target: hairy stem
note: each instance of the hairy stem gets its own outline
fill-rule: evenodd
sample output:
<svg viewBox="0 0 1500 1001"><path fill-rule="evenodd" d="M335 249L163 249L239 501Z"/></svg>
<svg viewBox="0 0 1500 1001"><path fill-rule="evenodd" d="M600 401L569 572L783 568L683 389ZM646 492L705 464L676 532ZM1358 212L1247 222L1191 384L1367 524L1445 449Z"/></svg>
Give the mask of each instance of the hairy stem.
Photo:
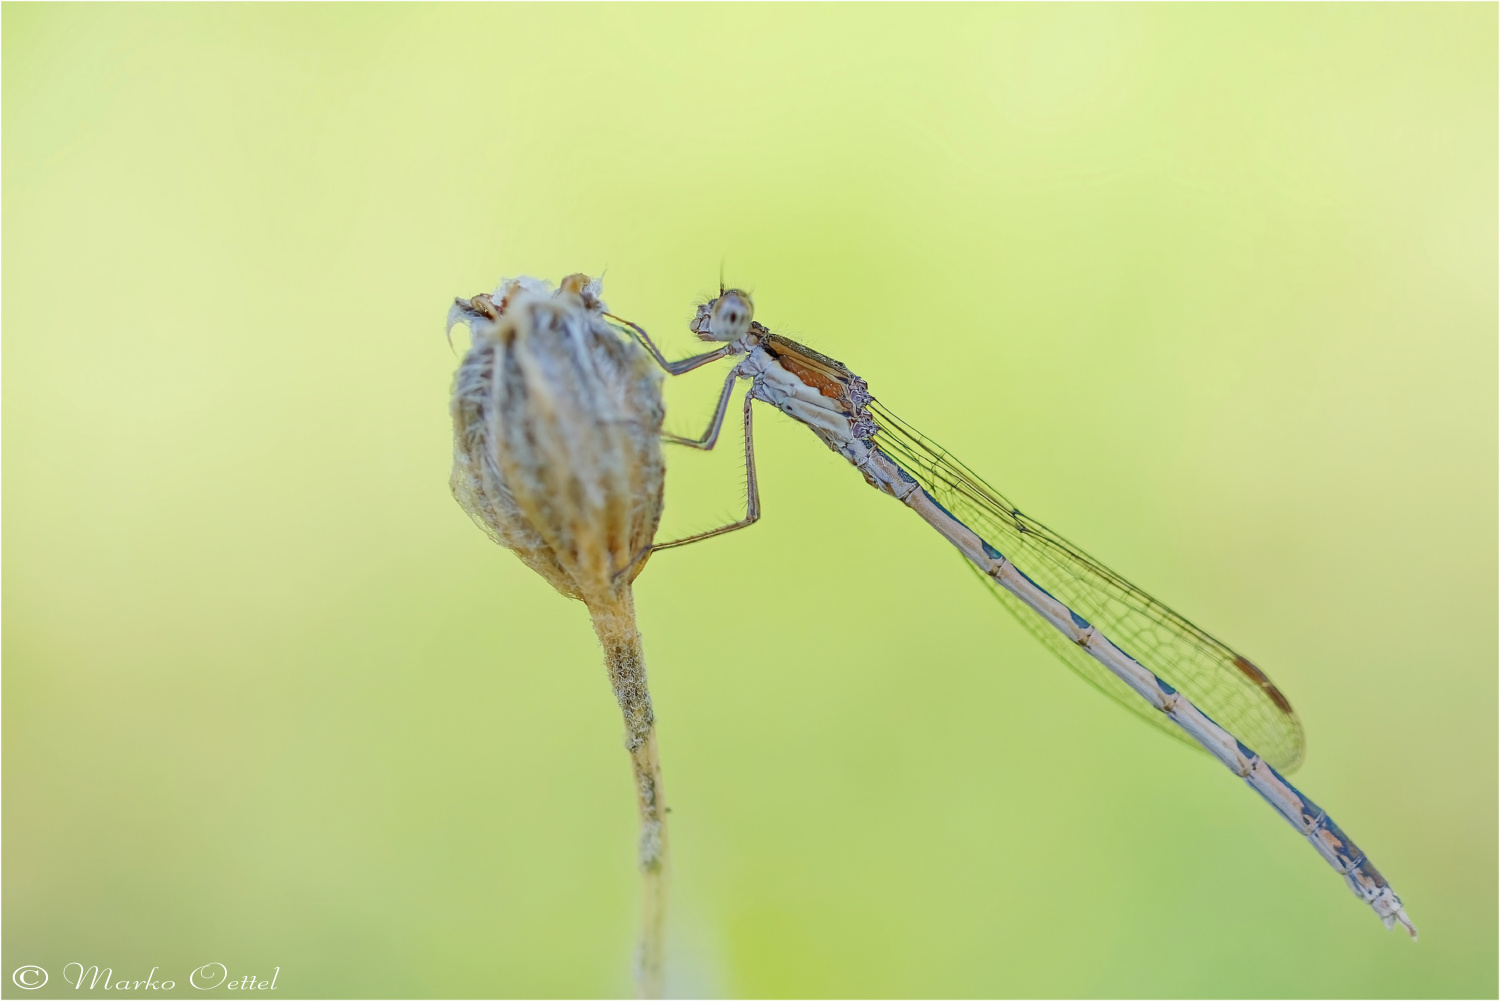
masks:
<svg viewBox="0 0 1500 1001"><path fill-rule="evenodd" d="M662 998L667 900L667 845L664 802L654 720L640 637L635 621L632 592L627 584L609 598L588 602L595 630L604 650L606 667L626 725L626 746L631 755L640 821L638 864L642 875L640 925L636 962L637 997Z"/></svg>

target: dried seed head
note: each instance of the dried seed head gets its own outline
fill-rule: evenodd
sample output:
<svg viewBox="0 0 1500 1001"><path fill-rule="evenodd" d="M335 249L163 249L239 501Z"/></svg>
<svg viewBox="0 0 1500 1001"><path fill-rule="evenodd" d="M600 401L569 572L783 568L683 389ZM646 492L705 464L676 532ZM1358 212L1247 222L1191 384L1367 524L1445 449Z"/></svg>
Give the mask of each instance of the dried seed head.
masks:
<svg viewBox="0 0 1500 1001"><path fill-rule="evenodd" d="M548 283L525 277L504 282L495 293L455 302L448 324L467 323L472 344L455 374L451 406L455 437L451 487L460 505L493 540L510 549L563 594L596 605L613 601L645 563L636 559L651 544L662 512L664 474L659 438L664 413L659 375L645 351L604 320L599 282L574 274L554 292Z"/></svg>

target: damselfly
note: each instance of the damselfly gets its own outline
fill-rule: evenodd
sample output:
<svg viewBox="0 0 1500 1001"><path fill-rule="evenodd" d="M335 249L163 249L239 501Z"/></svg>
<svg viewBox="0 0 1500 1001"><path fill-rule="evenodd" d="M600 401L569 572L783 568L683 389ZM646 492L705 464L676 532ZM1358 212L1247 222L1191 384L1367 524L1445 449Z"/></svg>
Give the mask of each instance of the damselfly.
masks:
<svg viewBox="0 0 1500 1001"><path fill-rule="evenodd" d="M716 350L675 362L667 361L642 328L617 316L668 373L679 375L724 358L740 358L727 375L712 420L700 439L666 435L668 441L707 450L715 446L737 381L749 380L743 419L748 498L746 517L718 528L653 546L651 552L695 542L752 525L761 514L752 435L752 403L758 399L800 422L862 473L869 485L900 500L956 547L1012 614L1067 665L1110 696L1165 729L1207 750L1266 799L1321 855L1390 928L1398 921L1414 939L1417 931L1384 878L1323 811L1291 785L1276 769L1295 770L1305 751L1302 727L1287 699L1257 666L1011 504L967 467L888 410L869 393L866 382L837 361L770 331L753 319L753 301L744 291L721 289L718 297L700 306L690 328L703 340L721 343Z"/></svg>

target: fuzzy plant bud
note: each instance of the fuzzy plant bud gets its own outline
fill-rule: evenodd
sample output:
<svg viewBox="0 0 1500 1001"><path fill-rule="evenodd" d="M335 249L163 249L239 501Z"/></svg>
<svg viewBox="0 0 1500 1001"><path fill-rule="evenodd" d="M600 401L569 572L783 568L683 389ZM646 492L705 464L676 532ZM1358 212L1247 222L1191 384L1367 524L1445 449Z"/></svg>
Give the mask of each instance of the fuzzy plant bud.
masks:
<svg viewBox="0 0 1500 1001"><path fill-rule="evenodd" d="M455 438L451 486L458 503L493 540L508 548L562 593L594 605L606 602L641 569L661 516L664 472L659 438L663 417L659 375L645 351L604 320L599 284L574 274L555 291L545 282L526 278L507 281L494 293L456 302L448 324L468 323L472 344L455 375L451 406Z"/></svg>

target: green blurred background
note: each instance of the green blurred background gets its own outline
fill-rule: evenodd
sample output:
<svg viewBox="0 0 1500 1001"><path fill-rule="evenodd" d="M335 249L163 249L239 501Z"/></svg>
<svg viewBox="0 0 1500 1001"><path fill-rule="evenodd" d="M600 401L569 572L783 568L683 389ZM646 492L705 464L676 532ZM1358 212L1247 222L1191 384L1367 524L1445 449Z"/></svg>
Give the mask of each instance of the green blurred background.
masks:
<svg viewBox="0 0 1500 1001"><path fill-rule="evenodd" d="M64 996L69 961L164 979L213 961L302 997L628 994L635 914L634 813L621 725L584 612L485 539L449 498L447 304L514 274L606 273L605 298L680 356L695 347L684 325L720 276L754 290L762 320L851 364L884 400L1036 514L1262 663L1301 711L1311 750L1297 780L1368 852L1406 901L1423 940L1388 933L1315 853L1234 777L1103 699L1036 647L934 535L800 428L767 411L758 428L765 519L750 531L653 559L638 589L675 828L670 991L714 995L1495 996L1496 981L1496 6L8 6L3 7L5 996ZM719 524L743 510L734 445L711 455L670 451L666 537ZM670 428L700 431L720 378L705 371L668 387ZM9 974L28 962L50 970L42 992L17 991Z"/></svg>

